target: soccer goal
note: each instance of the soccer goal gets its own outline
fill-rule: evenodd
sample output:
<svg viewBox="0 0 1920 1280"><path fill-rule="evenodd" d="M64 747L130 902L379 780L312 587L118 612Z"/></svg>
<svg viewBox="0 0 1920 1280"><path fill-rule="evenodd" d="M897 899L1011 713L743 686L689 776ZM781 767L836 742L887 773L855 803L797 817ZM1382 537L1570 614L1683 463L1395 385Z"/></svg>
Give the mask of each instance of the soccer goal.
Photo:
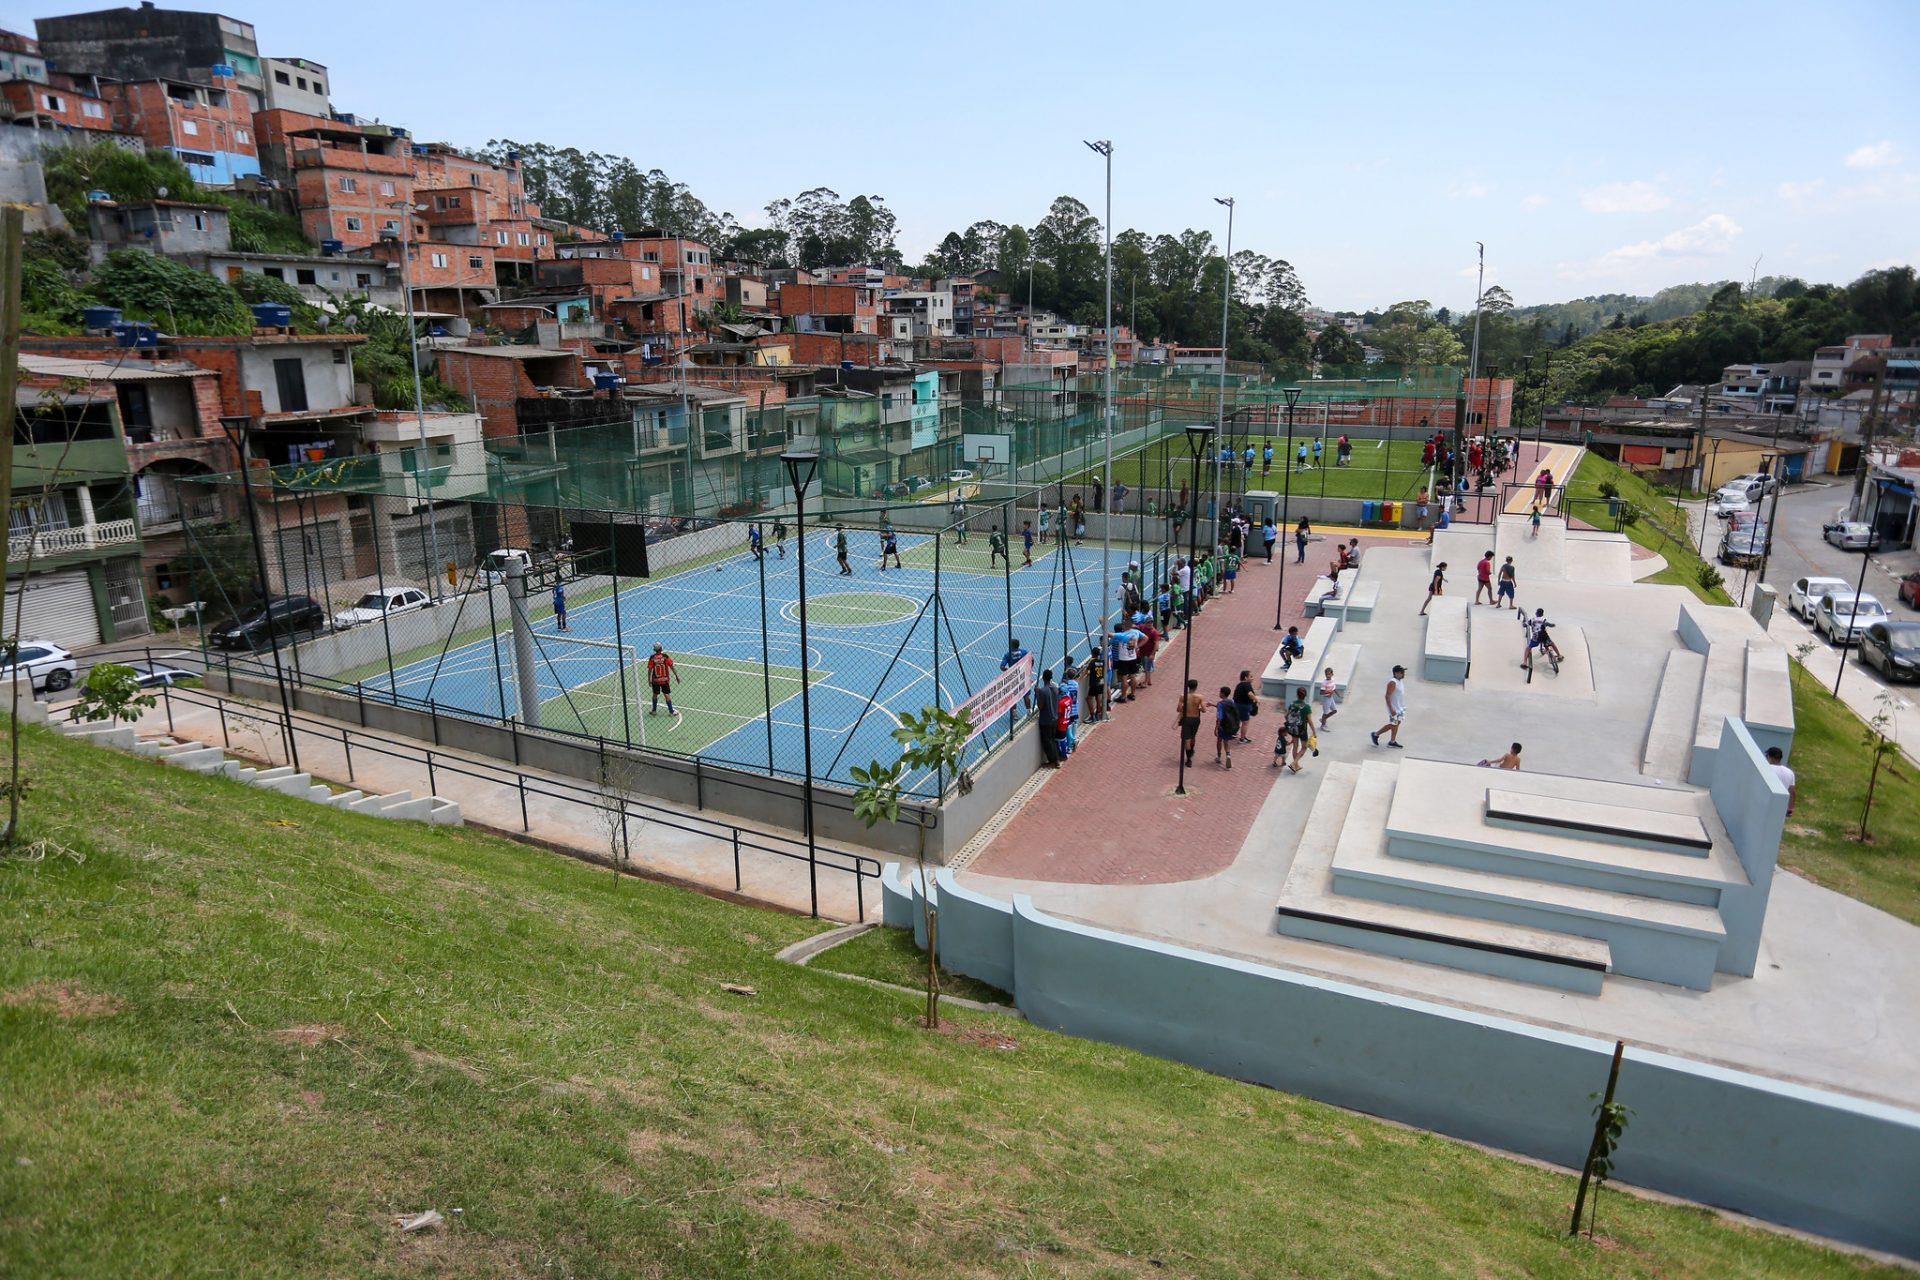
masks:
<svg viewBox="0 0 1920 1280"><path fill-rule="evenodd" d="M645 687L645 669L636 646L549 632L531 632L543 727L585 733L594 736L646 745L644 718L636 714L639 698Z"/></svg>

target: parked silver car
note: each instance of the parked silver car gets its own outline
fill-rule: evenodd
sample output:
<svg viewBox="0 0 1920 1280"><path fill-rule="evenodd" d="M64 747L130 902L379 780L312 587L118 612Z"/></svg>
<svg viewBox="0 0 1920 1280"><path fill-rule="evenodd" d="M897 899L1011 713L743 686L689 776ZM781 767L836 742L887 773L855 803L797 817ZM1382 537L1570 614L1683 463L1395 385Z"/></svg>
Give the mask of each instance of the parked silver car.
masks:
<svg viewBox="0 0 1920 1280"><path fill-rule="evenodd" d="M345 628L430 606L434 602L424 591L411 587L388 587L365 593L352 608L337 613L332 617L335 628Z"/></svg>
<svg viewBox="0 0 1920 1280"><path fill-rule="evenodd" d="M1822 598L1814 619L1815 630L1826 638L1829 643L1843 647L1852 643L1868 625L1886 619L1887 613L1883 605L1871 593L1829 592Z"/></svg>
<svg viewBox="0 0 1920 1280"><path fill-rule="evenodd" d="M1878 549L1879 539L1870 526L1862 522L1852 521L1840 521L1823 525L1823 536L1827 542L1841 549L1868 551Z"/></svg>

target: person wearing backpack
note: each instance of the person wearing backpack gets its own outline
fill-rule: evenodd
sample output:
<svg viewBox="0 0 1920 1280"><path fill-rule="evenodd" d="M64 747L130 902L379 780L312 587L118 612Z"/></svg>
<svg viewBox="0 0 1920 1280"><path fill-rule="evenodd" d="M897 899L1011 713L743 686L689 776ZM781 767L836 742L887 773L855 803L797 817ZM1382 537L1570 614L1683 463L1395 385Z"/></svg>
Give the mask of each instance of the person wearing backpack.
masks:
<svg viewBox="0 0 1920 1280"><path fill-rule="evenodd" d="M1288 767L1295 774L1300 773L1300 763L1309 749L1318 754L1314 731L1312 709L1308 699L1308 688L1303 684L1297 689L1294 701L1288 704L1285 711L1285 717L1293 744L1292 759Z"/></svg>
<svg viewBox="0 0 1920 1280"><path fill-rule="evenodd" d="M1241 723L1238 741L1244 744L1252 742L1248 732L1251 719L1257 716L1259 708L1255 689L1249 670L1242 670L1232 693L1232 699Z"/></svg>
<svg viewBox="0 0 1920 1280"><path fill-rule="evenodd" d="M1216 748L1216 764L1224 764L1225 768L1231 770L1231 746L1240 733L1241 723L1239 713L1232 699L1232 689L1223 685L1219 690L1219 701L1215 704L1216 726L1215 736Z"/></svg>

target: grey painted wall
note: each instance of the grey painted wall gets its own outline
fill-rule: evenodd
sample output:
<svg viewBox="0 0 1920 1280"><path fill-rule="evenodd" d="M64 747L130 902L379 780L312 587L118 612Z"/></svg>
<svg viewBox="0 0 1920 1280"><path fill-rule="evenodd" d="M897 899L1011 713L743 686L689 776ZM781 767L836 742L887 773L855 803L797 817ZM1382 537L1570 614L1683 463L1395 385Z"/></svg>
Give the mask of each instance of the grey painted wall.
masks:
<svg viewBox="0 0 1920 1280"><path fill-rule="evenodd" d="M943 953L950 968L1013 990L1019 1009L1037 1024L1577 1168L1591 1133L1591 1095L1604 1087L1612 1045L1598 1040L1124 935L1051 917L1022 896L1005 905L974 897L963 904L951 892L941 897ZM1920 1219L1913 1190L1920 1185L1920 1113L1641 1050L1628 1051L1617 1095L1634 1113L1616 1158L1619 1179L1866 1246L1920 1258Z"/></svg>

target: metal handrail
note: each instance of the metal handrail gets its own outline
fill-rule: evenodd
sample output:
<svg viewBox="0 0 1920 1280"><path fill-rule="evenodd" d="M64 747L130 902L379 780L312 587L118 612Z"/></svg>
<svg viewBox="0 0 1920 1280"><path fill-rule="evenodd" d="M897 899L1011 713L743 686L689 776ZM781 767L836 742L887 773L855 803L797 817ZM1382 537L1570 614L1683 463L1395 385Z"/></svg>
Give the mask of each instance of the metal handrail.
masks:
<svg viewBox="0 0 1920 1280"><path fill-rule="evenodd" d="M160 686L170 733L173 728L173 700L214 708L222 717L223 741L231 747L226 718L229 705L240 707L248 718L278 722L290 733L304 732L310 737L341 744L351 785L355 780L352 761L354 749L427 766L430 791L437 788L437 776L441 771L498 786L511 786L518 794L524 832L531 833L528 796L564 801L603 813L620 813L693 834L728 841L732 850L735 892L744 892L740 855L743 848L807 864L811 883L821 869L853 875L859 918L865 919L866 880L879 878L882 863L870 856L790 837L670 809L641 800L625 799L611 803L597 790L557 779L535 778L507 766L487 766L463 756L449 756L412 740L331 723L300 712L287 712L207 690ZM768 841L795 846L786 849Z"/></svg>

